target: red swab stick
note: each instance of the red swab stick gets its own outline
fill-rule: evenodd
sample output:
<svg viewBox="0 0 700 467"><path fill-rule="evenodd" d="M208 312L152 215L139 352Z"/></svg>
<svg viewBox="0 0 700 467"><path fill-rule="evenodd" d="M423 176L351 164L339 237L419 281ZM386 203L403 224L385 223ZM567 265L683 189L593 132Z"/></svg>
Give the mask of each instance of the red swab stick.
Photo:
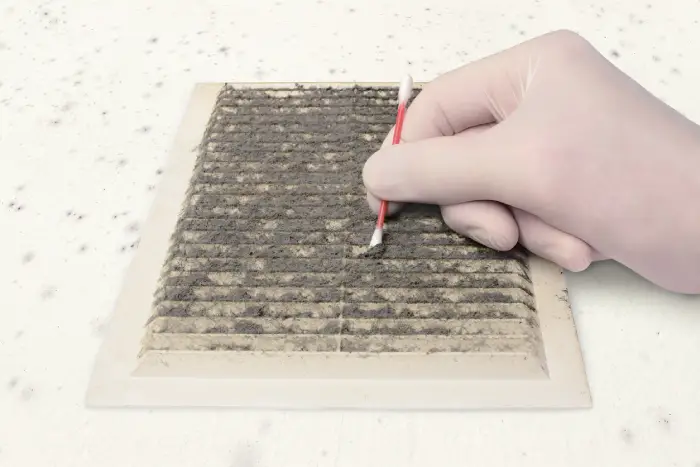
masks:
<svg viewBox="0 0 700 467"><path fill-rule="evenodd" d="M402 81L399 88L398 97L398 107L392 145L399 144L401 137L402 128L405 115L407 102L411 95L413 84L412 76L408 75ZM370 248L378 245L382 243L385 217L388 209L388 202L385 200L381 200L376 226L370 241Z"/></svg>

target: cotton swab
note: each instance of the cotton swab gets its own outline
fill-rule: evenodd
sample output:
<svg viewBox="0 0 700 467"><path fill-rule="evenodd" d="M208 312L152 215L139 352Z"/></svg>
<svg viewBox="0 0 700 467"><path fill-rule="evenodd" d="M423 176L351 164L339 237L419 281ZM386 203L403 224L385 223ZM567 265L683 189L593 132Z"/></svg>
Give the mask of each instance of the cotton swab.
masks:
<svg viewBox="0 0 700 467"><path fill-rule="evenodd" d="M398 95L398 106L395 127L392 144L395 145L400 143L402 128L406 110L407 103L411 95L413 86L413 78L409 75L405 76L400 85ZM376 226L371 238L369 246L371 248L382 244L384 223L388 208L388 201L382 200L380 206Z"/></svg>

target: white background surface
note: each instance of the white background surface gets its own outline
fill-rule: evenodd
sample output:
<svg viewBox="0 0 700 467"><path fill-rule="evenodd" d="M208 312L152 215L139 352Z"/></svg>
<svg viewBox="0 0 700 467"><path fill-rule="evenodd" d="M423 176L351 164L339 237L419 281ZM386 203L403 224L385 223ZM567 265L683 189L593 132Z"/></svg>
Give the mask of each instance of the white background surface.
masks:
<svg viewBox="0 0 700 467"><path fill-rule="evenodd" d="M668 295L613 264L599 264L584 274L569 275L570 291L594 400L593 410L573 412L368 413L327 413L171 410L87 411L82 404L97 347L159 179L158 171L167 154L193 84L200 81L301 80L397 80L408 70L419 81L550 30L568 27L585 35L621 68L690 118L700 123L700 4L697 0L635 1L490 0L486 1L272 1L0 0L0 262L0 466L216 466L229 467L278 466L700 466L700 298Z"/></svg>

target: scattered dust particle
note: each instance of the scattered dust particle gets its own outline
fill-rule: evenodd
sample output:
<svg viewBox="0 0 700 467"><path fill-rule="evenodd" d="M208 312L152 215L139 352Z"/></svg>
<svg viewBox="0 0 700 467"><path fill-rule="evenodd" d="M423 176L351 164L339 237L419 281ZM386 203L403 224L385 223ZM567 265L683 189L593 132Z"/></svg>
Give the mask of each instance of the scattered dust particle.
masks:
<svg viewBox="0 0 700 467"><path fill-rule="evenodd" d="M641 362L648 364L649 364L651 360L648 353L644 352L640 352L639 354L639 358Z"/></svg>
<svg viewBox="0 0 700 467"><path fill-rule="evenodd" d="M83 253L86 251L87 251L88 246L87 244L83 244L79 247L78 252Z"/></svg>
<svg viewBox="0 0 700 467"><path fill-rule="evenodd" d="M118 160L117 165L120 167L124 167L127 163L128 162L127 159L123 158Z"/></svg>
<svg viewBox="0 0 700 467"><path fill-rule="evenodd" d="M17 385L18 383L18 379L19 378L15 377L11 379L10 379L7 385L10 390L14 389Z"/></svg>
<svg viewBox="0 0 700 467"><path fill-rule="evenodd" d="M157 38L159 37L151 37L148 41L148 42L153 44L157 43L159 39Z"/></svg>
<svg viewBox="0 0 700 467"><path fill-rule="evenodd" d="M59 126L61 124L61 120L59 119L54 119L50 121L50 125L53 126Z"/></svg>
<svg viewBox="0 0 700 467"><path fill-rule="evenodd" d="M28 386L22 389L20 396L23 401L29 401L34 395L34 388Z"/></svg>
<svg viewBox="0 0 700 467"><path fill-rule="evenodd" d="M258 434L263 435L267 434L270 430L272 426L272 422L268 419L264 419L258 428Z"/></svg>
<svg viewBox="0 0 700 467"><path fill-rule="evenodd" d="M671 70L671 73L675 74L680 75L681 73L679 69L675 67L674 66Z"/></svg>
<svg viewBox="0 0 700 467"><path fill-rule="evenodd" d="M161 88L163 86L163 82L161 81L157 82L156 82L154 86L157 88Z"/></svg>
<svg viewBox="0 0 700 467"><path fill-rule="evenodd" d="M63 104L60 109L63 112L67 112L71 110L74 106L74 103L72 102L68 102L64 104Z"/></svg>
<svg viewBox="0 0 700 467"><path fill-rule="evenodd" d="M136 232L139 230L139 226L138 222L133 222L129 224L126 229L129 232Z"/></svg>
<svg viewBox="0 0 700 467"><path fill-rule="evenodd" d="M222 54L227 55L229 50L230 50L230 47L226 46L223 46L218 49L218 52Z"/></svg>
<svg viewBox="0 0 700 467"><path fill-rule="evenodd" d="M328 454L327 449L326 451L325 449L321 451L321 456L323 457L327 457Z"/></svg>
<svg viewBox="0 0 700 467"><path fill-rule="evenodd" d="M652 58L653 61L656 62L660 62L661 60L661 58L659 56L655 55L653 55Z"/></svg>
<svg viewBox="0 0 700 467"><path fill-rule="evenodd" d="M15 335L15 339L17 339L23 336L24 333L21 329L19 332L18 330L16 334Z"/></svg>
<svg viewBox="0 0 700 467"><path fill-rule="evenodd" d="M160 175L164 172L163 171L162 169L158 169L156 172L156 175Z"/></svg>
<svg viewBox="0 0 700 467"><path fill-rule="evenodd" d="M663 428L667 430L670 430L670 422L669 418L665 417L661 417L658 421L658 424Z"/></svg>
<svg viewBox="0 0 700 467"><path fill-rule="evenodd" d="M633 444L634 440L634 435L632 431L630 429L626 428L622 428L620 432L620 436L622 440L624 443L629 445Z"/></svg>
<svg viewBox="0 0 700 467"><path fill-rule="evenodd" d="M138 131L142 133L147 133L151 131L151 127L149 126L143 126L139 128Z"/></svg>
<svg viewBox="0 0 700 467"><path fill-rule="evenodd" d="M613 49L612 51L611 49L610 55L615 58L619 58L620 56L620 54L617 50Z"/></svg>
<svg viewBox="0 0 700 467"><path fill-rule="evenodd" d="M29 263L30 262L35 258L35 254L31 251L26 253L22 256L22 263L25 264Z"/></svg>
<svg viewBox="0 0 700 467"><path fill-rule="evenodd" d="M44 300L48 300L54 297L56 292L56 291L55 287L50 286L46 286L42 291L40 295L41 299Z"/></svg>
<svg viewBox="0 0 700 467"><path fill-rule="evenodd" d="M328 70L331 75L335 74L336 73L336 69L332 68L331 68Z"/></svg>

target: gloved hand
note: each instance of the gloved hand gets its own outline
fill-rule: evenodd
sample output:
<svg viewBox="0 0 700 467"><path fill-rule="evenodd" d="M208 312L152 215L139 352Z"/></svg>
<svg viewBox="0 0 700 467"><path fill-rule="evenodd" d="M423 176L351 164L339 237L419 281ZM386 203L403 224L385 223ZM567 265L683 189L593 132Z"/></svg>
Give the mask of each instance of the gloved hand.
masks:
<svg viewBox="0 0 700 467"><path fill-rule="evenodd" d="M582 271L597 259L615 259L663 288L684 293L700 293L700 128L642 88L603 57L585 39L569 31L557 31L539 37L440 76L426 85L407 111L401 145L391 146L391 133L380 150L367 160L363 174L370 206L376 213L380 199L390 200L389 214L398 211L406 201L441 205L442 216L450 228L496 250L509 250L519 241L525 248L571 271Z"/></svg>

